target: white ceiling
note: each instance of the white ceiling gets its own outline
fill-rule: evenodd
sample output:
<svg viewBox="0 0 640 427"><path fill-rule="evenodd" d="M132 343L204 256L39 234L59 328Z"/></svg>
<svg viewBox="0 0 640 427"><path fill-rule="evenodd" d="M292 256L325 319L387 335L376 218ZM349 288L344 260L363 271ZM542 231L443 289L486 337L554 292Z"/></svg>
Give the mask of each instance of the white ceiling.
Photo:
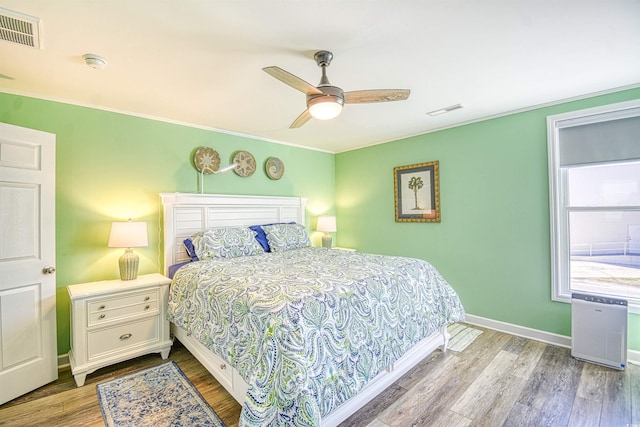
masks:
<svg viewBox="0 0 640 427"><path fill-rule="evenodd" d="M640 0L538 0L525 2L509 0L409 0L405 1L271 0L219 1L207 0L0 0L0 7L40 18L42 50L0 41L0 91L40 97L204 127L331 152L340 152L566 99L640 84ZM315 50L332 50L335 58L327 71L330 82L346 91L366 89L411 88L408 101L345 106L341 115L330 121L312 120L297 130L288 127L305 108L305 96L262 71L265 66L276 65L315 85L322 73L313 60ZM105 57L109 64L102 70L87 67L82 57L87 52ZM461 102L466 108L436 117L427 116L427 112Z"/></svg>

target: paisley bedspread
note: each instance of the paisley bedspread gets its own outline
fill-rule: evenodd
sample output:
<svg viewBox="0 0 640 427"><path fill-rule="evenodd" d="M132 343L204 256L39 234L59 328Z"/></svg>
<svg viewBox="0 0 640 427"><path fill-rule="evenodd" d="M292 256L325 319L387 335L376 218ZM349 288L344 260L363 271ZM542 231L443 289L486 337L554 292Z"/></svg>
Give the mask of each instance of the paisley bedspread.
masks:
<svg viewBox="0 0 640 427"><path fill-rule="evenodd" d="M442 325L463 320L465 313L457 294L431 264L421 260L310 247L278 253L194 262L178 270L171 285L168 318L234 366L249 385L239 426L289 425L318 426L321 418L358 392L367 382L399 358L417 342L433 333Z"/></svg>

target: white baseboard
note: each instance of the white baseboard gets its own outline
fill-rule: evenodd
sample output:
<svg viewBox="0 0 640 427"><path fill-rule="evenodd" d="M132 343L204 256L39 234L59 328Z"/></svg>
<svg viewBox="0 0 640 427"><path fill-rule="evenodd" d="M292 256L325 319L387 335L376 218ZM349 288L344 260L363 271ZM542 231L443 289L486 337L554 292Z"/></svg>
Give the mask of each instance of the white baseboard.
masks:
<svg viewBox="0 0 640 427"><path fill-rule="evenodd" d="M571 339L570 337L538 330L508 323L494 320L470 314L466 315L466 323L472 324L498 331L542 342L567 348L571 348ZM632 350L627 351L628 362L636 365L640 365L640 351ZM58 355L58 369L68 368L69 364L68 354Z"/></svg>
<svg viewBox="0 0 640 427"><path fill-rule="evenodd" d="M58 355L57 359L58 361L58 367L59 371L61 369L68 368L70 363L69 360L68 353L66 353L64 354Z"/></svg>
<svg viewBox="0 0 640 427"><path fill-rule="evenodd" d="M571 337L538 330L508 323L494 320L470 314L467 314L465 322L498 331L542 342L567 348L571 348ZM636 365L640 365L640 351L632 350L628 350L627 355L628 362Z"/></svg>

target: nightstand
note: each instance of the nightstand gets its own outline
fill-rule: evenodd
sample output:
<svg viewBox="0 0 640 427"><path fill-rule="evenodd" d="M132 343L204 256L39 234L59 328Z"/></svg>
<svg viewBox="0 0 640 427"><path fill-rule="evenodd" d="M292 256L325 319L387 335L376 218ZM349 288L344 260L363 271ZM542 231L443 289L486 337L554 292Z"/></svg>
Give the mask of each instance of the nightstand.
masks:
<svg viewBox="0 0 640 427"><path fill-rule="evenodd" d="M160 274L148 274L129 281L113 280L71 285L67 287L71 302L71 349L69 356L71 370L78 387L84 385L86 375L100 368L148 353L159 352L163 360L168 357L172 345L166 313L168 301L168 290L171 280Z"/></svg>

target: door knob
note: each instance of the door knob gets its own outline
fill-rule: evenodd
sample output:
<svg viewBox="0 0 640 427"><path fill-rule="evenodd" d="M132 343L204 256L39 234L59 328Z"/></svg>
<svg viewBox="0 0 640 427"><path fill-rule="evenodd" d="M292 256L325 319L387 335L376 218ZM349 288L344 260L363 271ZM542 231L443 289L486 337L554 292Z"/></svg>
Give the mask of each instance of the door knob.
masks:
<svg viewBox="0 0 640 427"><path fill-rule="evenodd" d="M52 274L56 271L55 267L51 266L43 268L43 273L46 274Z"/></svg>

